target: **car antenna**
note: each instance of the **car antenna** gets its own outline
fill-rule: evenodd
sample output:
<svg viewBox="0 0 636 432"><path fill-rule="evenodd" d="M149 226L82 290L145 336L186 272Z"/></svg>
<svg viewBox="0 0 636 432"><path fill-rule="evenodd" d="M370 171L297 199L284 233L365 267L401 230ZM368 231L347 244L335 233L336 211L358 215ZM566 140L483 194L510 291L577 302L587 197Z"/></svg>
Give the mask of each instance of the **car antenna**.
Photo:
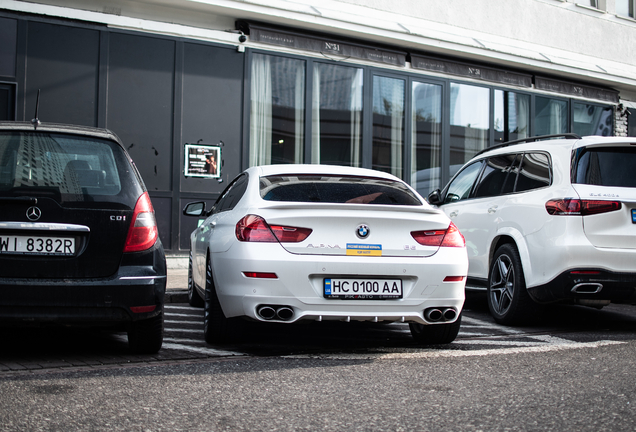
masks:
<svg viewBox="0 0 636 432"><path fill-rule="evenodd" d="M31 121L32 124L34 128L34 130L36 130L38 125L40 125L41 122L40 121L38 118L39 104L40 93L40 89L38 89L37 97L36 99L35 116Z"/></svg>

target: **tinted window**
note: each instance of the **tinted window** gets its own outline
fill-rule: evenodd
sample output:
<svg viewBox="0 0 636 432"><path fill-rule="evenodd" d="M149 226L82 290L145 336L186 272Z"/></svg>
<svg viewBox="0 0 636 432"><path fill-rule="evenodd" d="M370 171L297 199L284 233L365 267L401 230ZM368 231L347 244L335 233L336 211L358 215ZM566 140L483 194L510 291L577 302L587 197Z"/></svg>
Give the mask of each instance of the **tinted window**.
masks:
<svg viewBox="0 0 636 432"><path fill-rule="evenodd" d="M483 160L474 163L468 166L459 173L452 181L448 187L448 190L444 199L444 203L454 202L468 198L476 179L480 172L484 162Z"/></svg>
<svg viewBox="0 0 636 432"><path fill-rule="evenodd" d="M526 153L523 157L521 168L517 179L516 192L520 192L543 187L549 186L551 181L550 170L550 161L547 155L543 153Z"/></svg>
<svg viewBox="0 0 636 432"><path fill-rule="evenodd" d="M214 207L214 213L232 210L242 197L247 189L248 180L247 174L242 174L234 180L221 195Z"/></svg>
<svg viewBox="0 0 636 432"><path fill-rule="evenodd" d="M269 176L260 178L260 191L262 199L270 201L305 202L338 203L406 205L422 205L420 199L403 183L391 180L377 178L328 175L289 175L287 176Z"/></svg>
<svg viewBox="0 0 636 432"><path fill-rule="evenodd" d="M634 174L634 168L636 165L636 148L628 147L622 147L618 148L582 148L577 151L577 165L574 183L606 186L627 187L636 187L636 177Z"/></svg>
<svg viewBox="0 0 636 432"><path fill-rule="evenodd" d="M60 203L73 202L118 201L117 197L122 191L122 184L137 184L134 175L122 149L114 142L89 137L41 132L0 132L0 194L4 196L47 196L55 199Z"/></svg>
<svg viewBox="0 0 636 432"><path fill-rule="evenodd" d="M477 186L474 197L482 197L495 196L501 194L508 177L514 177L514 175L509 175L512 168L511 166L517 156L513 154L514 155L507 155L492 157L488 159L485 166L479 183ZM514 185L514 179L512 184Z"/></svg>

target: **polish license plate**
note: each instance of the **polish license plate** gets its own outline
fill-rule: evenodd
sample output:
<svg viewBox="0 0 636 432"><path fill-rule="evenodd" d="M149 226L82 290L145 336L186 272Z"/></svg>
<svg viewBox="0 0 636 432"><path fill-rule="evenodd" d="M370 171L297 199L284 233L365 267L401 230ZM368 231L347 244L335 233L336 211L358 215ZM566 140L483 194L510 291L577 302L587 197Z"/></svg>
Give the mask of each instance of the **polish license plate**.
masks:
<svg viewBox="0 0 636 432"><path fill-rule="evenodd" d="M0 254L23 254L46 255L64 255L69 256L75 254L75 238L63 237L16 236L8 236L0 235Z"/></svg>
<svg viewBox="0 0 636 432"><path fill-rule="evenodd" d="M636 209L632 209L631 211L632 219L632 223L635 223L636 225Z"/></svg>
<svg viewBox="0 0 636 432"><path fill-rule="evenodd" d="M324 289L324 297L331 299L362 300L376 300L399 299L403 297L403 291L402 280L398 279L339 278L325 278L323 283Z"/></svg>

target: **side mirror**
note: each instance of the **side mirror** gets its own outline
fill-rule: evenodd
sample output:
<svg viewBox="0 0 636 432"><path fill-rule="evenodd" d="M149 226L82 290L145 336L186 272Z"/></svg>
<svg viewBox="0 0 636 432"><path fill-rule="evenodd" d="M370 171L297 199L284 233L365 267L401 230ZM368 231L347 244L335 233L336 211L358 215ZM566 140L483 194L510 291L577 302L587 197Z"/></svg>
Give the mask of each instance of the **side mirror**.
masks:
<svg viewBox="0 0 636 432"><path fill-rule="evenodd" d="M183 210L183 215L188 216L199 217L205 214L205 202L201 201L202 202L194 202L186 204L185 208Z"/></svg>
<svg viewBox="0 0 636 432"><path fill-rule="evenodd" d="M443 203L441 197L441 191L438 189L433 191L428 195L427 200L429 204L434 205L440 205Z"/></svg>

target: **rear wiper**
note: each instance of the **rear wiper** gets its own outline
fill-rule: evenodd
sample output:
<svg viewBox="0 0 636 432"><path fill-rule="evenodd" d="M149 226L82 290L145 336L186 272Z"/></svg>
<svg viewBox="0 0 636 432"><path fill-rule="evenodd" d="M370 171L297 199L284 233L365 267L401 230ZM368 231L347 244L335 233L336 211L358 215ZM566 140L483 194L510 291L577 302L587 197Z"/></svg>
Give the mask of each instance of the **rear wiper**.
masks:
<svg viewBox="0 0 636 432"><path fill-rule="evenodd" d="M0 201L3 202L24 203L28 203L33 205L37 204L37 198L33 197L22 196L18 197L0 197Z"/></svg>

